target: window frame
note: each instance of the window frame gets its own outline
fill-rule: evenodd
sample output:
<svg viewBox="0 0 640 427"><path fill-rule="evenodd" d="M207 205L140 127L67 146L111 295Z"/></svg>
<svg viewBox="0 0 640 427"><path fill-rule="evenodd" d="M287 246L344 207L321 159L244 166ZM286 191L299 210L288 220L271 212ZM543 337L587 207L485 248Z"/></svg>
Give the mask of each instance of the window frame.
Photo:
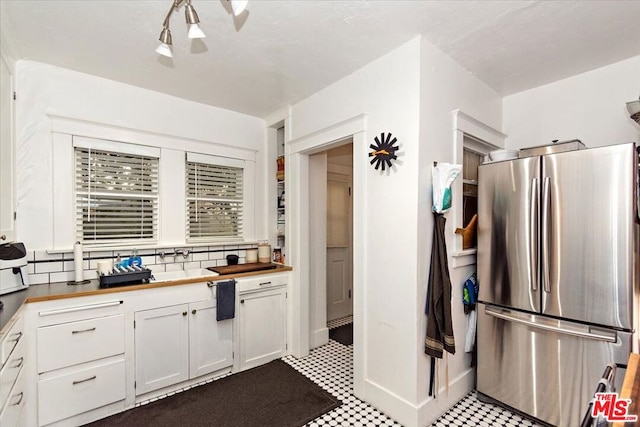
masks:
<svg viewBox="0 0 640 427"><path fill-rule="evenodd" d="M191 152L186 152L184 165L185 169L184 177L185 205L185 240L187 244L196 244L244 241L247 233L247 221L252 219L247 216L248 201L247 192L248 194L249 176L253 175L249 162L239 159L235 159ZM194 163L199 164L242 169L242 194L239 198L241 207L239 226L239 231L237 235L210 236L201 237L203 236L193 237L190 234L190 210L189 201L194 198L189 196L189 163Z"/></svg>
<svg viewBox="0 0 640 427"><path fill-rule="evenodd" d="M159 148L143 146L134 144L72 136L73 171L74 175L72 196L73 210L73 221L74 239L81 242L87 248L100 248L117 246L120 247L140 247L154 245L158 244L160 237L160 203L161 199L160 184L160 167L161 151ZM150 198L155 198L154 216L152 225L153 229L153 234L152 238L137 239L133 238L109 240L101 242L97 241L84 240L82 229L82 225L78 223L79 197L77 183L75 175L80 172L77 168L77 149L86 150L93 150L101 152L109 152L124 155L137 156L156 159L155 183L156 189L155 195L150 195Z"/></svg>

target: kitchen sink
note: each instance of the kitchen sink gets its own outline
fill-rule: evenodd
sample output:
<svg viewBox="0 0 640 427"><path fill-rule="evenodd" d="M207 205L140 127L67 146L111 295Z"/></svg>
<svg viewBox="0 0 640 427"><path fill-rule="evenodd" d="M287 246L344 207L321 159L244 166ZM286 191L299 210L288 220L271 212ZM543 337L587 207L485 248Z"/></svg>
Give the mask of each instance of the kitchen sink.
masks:
<svg viewBox="0 0 640 427"><path fill-rule="evenodd" d="M205 279L212 278L220 274L206 269L191 269L189 270L181 270L166 272L153 272L149 283L155 283L176 280L188 279L195 278L201 278Z"/></svg>

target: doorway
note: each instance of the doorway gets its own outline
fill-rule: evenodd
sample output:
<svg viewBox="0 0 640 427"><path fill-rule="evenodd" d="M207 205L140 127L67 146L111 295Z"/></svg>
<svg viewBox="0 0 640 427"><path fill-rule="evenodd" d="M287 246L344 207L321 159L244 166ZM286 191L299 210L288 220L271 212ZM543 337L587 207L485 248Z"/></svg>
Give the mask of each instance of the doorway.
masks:
<svg viewBox="0 0 640 427"><path fill-rule="evenodd" d="M368 150L366 127L367 114L359 114L345 120L291 139L287 144L288 162L287 170L290 186L288 204L291 210L289 230L291 235L288 251L295 268L291 272L292 287L289 308L292 322L290 322L291 354L299 359L308 355L310 349L328 341L328 329L326 325L326 277L318 280L320 276L326 276L326 232L318 233L319 229L326 230L326 225L318 226L326 221L326 207L321 212L316 209L317 201L326 202L326 195L320 198L313 183L322 182L326 192L326 159L324 175L315 174L323 159L314 155L349 143L353 143L353 184L352 188L353 212L353 230L352 291L353 311L353 382L355 395L362 395L364 391L364 364L366 346L364 308L364 285L367 281L367 272L364 268L366 256L365 236L367 227L366 220L367 201L366 194L368 163L355 161L356 158L366 157ZM316 262L319 257L324 258L322 263Z"/></svg>
<svg viewBox="0 0 640 427"><path fill-rule="evenodd" d="M342 319L342 324L351 322L353 311L353 218L352 195L353 144L349 143L327 151L326 244L326 265L327 325Z"/></svg>

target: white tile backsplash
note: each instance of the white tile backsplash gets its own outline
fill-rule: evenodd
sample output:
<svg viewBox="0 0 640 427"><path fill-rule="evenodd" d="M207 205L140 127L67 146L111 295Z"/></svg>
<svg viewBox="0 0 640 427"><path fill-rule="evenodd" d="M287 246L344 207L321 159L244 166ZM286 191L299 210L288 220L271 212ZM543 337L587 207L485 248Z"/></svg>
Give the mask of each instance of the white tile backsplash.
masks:
<svg viewBox="0 0 640 427"><path fill-rule="evenodd" d="M184 270L196 269L200 269L201 267L201 263L198 261L194 262L185 262L183 266Z"/></svg>
<svg viewBox="0 0 640 427"><path fill-rule="evenodd" d="M60 261L40 262L35 263L34 269L35 273L40 273L63 272L63 263L60 259Z"/></svg>
<svg viewBox="0 0 640 427"><path fill-rule="evenodd" d="M73 261L64 261L63 266L63 270L66 271L74 271L75 269L75 262ZM83 270L87 270L90 268L89 265L89 261L84 259L83 264Z"/></svg>
<svg viewBox="0 0 640 427"><path fill-rule="evenodd" d="M75 279L74 274L74 272L70 271L72 272L61 272L51 273L50 276L50 281L51 283L62 282L72 281ZM84 273L83 276L83 280L89 279L87 278L89 277L84 277Z"/></svg>
<svg viewBox="0 0 640 427"><path fill-rule="evenodd" d="M175 263L171 264L165 264L166 270L167 272L183 270L183 263Z"/></svg>
<svg viewBox="0 0 640 427"><path fill-rule="evenodd" d="M216 267L217 265L217 261L215 260L211 260L207 261L202 261L201 264L201 268L205 269L209 267Z"/></svg>
<svg viewBox="0 0 640 427"><path fill-rule="evenodd" d="M43 273L41 274L29 274L28 276L30 285L44 284L49 283L49 273Z"/></svg>
<svg viewBox="0 0 640 427"><path fill-rule="evenodd" d="M223 245L204 247L175 247L179 249L186 249L191 252L186 258L181 255L160 257L158 253L162 251L166 253L173 253L174 248L154 249L137 250L137 255L141 257L143 265L156 272L175 271L179 270L204 268L227 265L226 255L234 254L239 256L239 263L246 263L246 249L258 247L254 243L244 245ZM53 254L38 250L28 252L28 259L35 262L28 263L27 268L30 284L39 284L72 281L74 277L75 266L73 259L73 253ZM110 259L116 262L118 254L124 259L132 256L132 250L122 250L120 251L93 251L84 253L83 268L85 279L94 279L98 277L96 272L98 262Z"/></svg>
<svg viewBox="0 0 640 427"><path fill-rule="evenodd" d="M192 256L192 260L195 261L204 261L209 260L209 254L208 252L204 252L202 253L193 253Z"/></svg>

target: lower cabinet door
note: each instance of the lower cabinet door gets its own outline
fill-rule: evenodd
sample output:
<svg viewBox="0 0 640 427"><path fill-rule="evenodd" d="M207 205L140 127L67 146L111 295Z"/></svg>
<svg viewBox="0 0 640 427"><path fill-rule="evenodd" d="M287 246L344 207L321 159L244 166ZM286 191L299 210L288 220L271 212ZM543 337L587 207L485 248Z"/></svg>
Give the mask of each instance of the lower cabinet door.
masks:
<svg viewBox="0 0 640 427"><path fill-rule="evenodd" d="M284 288L240 294L239 309L240 369L246 369L260 365L284 356L286 349L286 292Z"/></svg>
<svg viewBox="0 0 640 427"><path fill-rule="evenodd" d="M206 300L189 304L190 371L190 378L195 378L233 365L232 319L216 321L216 300Z"/></svg>
<svg viewBox="0 0 640 427"><path fill-rule="evenodd" d="M187 380L189 376L189 309L188 303L174 306L135 312L135 360L136 396Z"/></svg>
<svg viewBox="0 0 640 427"><path fill-rule="evenodd" d="M117 360L100 365L86 368L80 368L72 372L38 381L38 413L40 425L46 425L125 399L126 392L125 385L125 359Z"/></svg>
<svg viewBox="0 0 640 427"><path fill-rule="evenodd" d="M5 427L15 427L19 425L19 418L25 404L26 378L24 369L21 369L17 379L12 389L8 392L8 396L4 406L4 408L0 408L0 426Z"/></svg>

